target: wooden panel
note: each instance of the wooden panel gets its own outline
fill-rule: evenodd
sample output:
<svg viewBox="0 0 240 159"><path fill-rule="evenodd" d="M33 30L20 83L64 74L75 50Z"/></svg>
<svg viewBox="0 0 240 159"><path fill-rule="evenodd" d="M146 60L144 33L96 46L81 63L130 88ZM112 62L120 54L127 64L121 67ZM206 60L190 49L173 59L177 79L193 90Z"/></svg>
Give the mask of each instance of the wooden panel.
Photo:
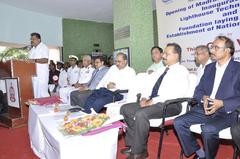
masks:
<svg viewBox="0 0 240 159"><path fill-rule="evenodd" d="M27 124L28 112L28 108L25 104L26 101L33 98L33 92L32 77L36 75L36 67L34 63L30 63L25 61L22 61L12 60L5 63L0 63L0 66L5 73L3 77L9 77L10 74L11 76L12 77L19 78L19 88L20 104L20 108L8 107L8 113L1 117L0 116L0 120L4 122L4 121L8 123L5 123L12 127L18 127L23 124ZM1 118L6 118L4 119L1 120Z"/></svg>
<svg viewBox="0 0 240 159"><path fill-rule="evenodd" d="M0 62L0 78L5 77L11 77L11 62L9 61L5 62Z"/></svg>

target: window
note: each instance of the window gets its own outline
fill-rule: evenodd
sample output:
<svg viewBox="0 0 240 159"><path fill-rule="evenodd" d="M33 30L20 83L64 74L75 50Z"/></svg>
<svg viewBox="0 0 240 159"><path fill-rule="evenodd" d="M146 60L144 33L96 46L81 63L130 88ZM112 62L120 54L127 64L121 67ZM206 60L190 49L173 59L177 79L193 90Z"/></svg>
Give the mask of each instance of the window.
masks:
<svg viewBox="0 0 240 159"><path fill-rule="evenodd" d="M1 43L0 41L0 61L6 61L12 59L27 59L28 57L28 51L27 47L24 47L27 45L19 45L8 43ZM58 62L61 58L61 47L59 47L49 46L49 61L52 60L56 63L57 60Z"/></svg>

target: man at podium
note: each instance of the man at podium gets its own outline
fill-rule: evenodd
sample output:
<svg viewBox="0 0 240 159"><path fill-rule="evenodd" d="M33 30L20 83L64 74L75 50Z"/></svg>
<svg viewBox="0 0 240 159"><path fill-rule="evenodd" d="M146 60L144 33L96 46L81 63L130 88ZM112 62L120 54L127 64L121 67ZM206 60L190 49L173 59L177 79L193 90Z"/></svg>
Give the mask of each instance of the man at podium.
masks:
<svg viewBox="0 0 240 159"><path fill-rule="evenodd" d="M41 42L41 37L39 33L31 33L31 47L32 47L29 53L29 61L36 63L36 74L37 76L33 78L33 82L34 98L48 97L49 96L48 89L49 71L48 65L49 51L47 46Z"/></svg>

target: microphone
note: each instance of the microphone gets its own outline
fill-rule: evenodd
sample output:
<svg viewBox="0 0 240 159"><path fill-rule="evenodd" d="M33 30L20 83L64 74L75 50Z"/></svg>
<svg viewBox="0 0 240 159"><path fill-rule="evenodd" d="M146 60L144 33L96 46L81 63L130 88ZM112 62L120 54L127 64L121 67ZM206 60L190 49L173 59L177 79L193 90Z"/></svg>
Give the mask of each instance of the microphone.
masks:
<svg viewBox="0 0 240 159"><path fill-rule="evenodd" d="M31 50L32 46L33 45L27 45L25 46L17 49L28 50L28 51Z"/></svg>

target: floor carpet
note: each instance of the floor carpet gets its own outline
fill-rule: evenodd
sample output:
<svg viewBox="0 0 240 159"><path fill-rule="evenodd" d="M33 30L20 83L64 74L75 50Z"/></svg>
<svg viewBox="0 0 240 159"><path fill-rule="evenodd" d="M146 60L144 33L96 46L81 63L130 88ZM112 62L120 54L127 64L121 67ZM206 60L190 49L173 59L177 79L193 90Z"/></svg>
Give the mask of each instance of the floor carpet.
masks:
<svg viewBox="0 0 240 159"><path fill-rule="evenodd" d="M0 128L0 134L1 138L0 143L0 159L37 159L30 147L27 126L24 127L12 129L1 127ZM161 157L163 159L178 159L180 151L180 145L179 145L176 137L175 134L171 128L169 129L169 133L168 135L164 135L164 139L162 152ZM149 137L148 152L149 150L149 159L155 159L157 155L157 148L159 137L159 132L153 131L151 131ZM232 159L233 149L230 142L223 141L220 146L216 159ZM127 157L125 156L120 153L120 149L124 148L125 144L124 143L124 136L120 134L119 139L118 146L117 159L123 159ZM189 157L189 159L193 158Z"/></svg>

